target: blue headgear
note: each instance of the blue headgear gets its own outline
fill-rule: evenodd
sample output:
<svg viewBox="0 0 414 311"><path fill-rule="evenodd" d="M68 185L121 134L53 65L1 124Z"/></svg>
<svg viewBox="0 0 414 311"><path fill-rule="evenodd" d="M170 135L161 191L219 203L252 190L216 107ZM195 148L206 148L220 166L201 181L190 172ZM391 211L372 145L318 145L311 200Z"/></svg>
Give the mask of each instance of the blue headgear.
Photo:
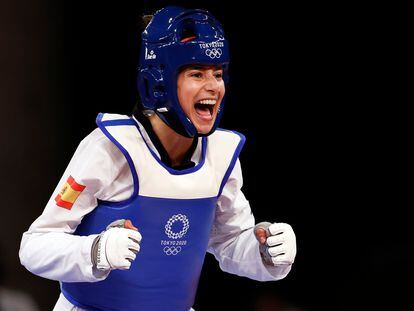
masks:
<svg viewBox="0 0 414 311"><path fill-rule="evenodd" d="M183 66L192 64L209 65L221 65L223 69L223 79L226 84L228 80L227 68L229 61L228 42L224 37L224 33L220 24L208 11L198 9L190 10L179 7L170 6L156 12L151 21L142 34L142 42L138 80L138 88L144 110L154 112L169 126L178 133L187 137L193 137L198 135L195 127L185 114L180 105L177 93L177 78L179 71ZM221 118L224 102L223 98L212 130L207 135L211 134L216 129Z"/></svg>

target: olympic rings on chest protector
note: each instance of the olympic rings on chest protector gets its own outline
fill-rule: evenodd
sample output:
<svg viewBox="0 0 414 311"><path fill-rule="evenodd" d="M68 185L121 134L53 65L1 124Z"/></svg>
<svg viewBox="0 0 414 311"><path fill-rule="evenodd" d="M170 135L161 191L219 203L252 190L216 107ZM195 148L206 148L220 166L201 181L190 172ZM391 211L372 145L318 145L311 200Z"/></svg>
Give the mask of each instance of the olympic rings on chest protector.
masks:
<svg viewBox="0 0 414 311"><path fill-rule="evenodd" d="M165 247L164 247L163 251L164 251L166 255L171 256L169 255L174 255L174 256L176 255L181 251L181 247L179 246L175 247L177 246L167 246Z"/></svg>

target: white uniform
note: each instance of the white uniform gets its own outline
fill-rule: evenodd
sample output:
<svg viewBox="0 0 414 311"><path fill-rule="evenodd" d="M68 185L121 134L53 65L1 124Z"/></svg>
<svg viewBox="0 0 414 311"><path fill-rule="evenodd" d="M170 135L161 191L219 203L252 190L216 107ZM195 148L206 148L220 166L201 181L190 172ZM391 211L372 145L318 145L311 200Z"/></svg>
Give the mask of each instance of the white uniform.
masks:
<svg viewBox="0 0 414 311"><path fill-rule="evenodd" d="M92 211L97 205L97 200L117 202L130 198L133 192L133 183L130 168L122 152L97 128L81 142L42 214L23 235L19 254L21 262L32 273L49 279L65 282L97 282L105 279L108 275L93 268L91 260L91 248L95 235L85 237L72 235L84 216ZM263 265L258 248L258 243L253 233L255 221L248 202L242 192L242 176L240 163L238 159L218 200L215 219L209 241L208 251L214 255L223 271L261 281L271 281L283 278L290 272L291 265L272 267ZM57 205L55 199L70 175L78 183L86 186L69 210ZM73 310L74 306L61 294L54 310ZM150 140L143 126L139 124L140 130L149 147L159 156L159 154ZM200 141L192 157L193 162L198 163L201 155L201 145Z"/></svg>

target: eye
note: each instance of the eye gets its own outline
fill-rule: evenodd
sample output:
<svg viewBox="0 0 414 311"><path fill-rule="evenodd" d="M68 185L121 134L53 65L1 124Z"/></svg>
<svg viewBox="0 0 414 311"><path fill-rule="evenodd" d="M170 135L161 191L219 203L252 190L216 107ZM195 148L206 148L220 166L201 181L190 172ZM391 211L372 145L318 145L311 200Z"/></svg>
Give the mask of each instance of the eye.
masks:
<svg viewBox="0 0 414 311"><path fill-rule="evenodd" d="M215 72L214 75L217 80L221 80L223 78L223 74L220 70L219 72Z"/></svg>
<svg viewBox="0 0 414 311"><path fill-rule="evenodd" d="M190 77L198 78L202 78L202 73L198 71L194 71L190 73Z"/></svg>

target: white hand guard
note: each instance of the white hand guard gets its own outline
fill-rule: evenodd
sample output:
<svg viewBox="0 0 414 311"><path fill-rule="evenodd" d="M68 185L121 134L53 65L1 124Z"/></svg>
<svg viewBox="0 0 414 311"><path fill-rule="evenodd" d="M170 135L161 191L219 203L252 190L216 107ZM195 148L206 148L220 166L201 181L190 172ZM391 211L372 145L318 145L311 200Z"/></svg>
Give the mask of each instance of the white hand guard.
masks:
<svg viewBox="0 0 414 311"><path fill-rule="evenodd" d="M291 226L285 223L276 223L262 222L255 226L254 230L256 237L259 241L260 245L259 249L264 263L272 266L285 265L289 265L293 264L296 254L296 239L295 234ZM260 232L258 229L264 230L265 234Z"/></svg>
<svg viewBox="0 0 414 311"><path fill-rule="evenodd" d="M130 229L124 228L125 220L119 220L112 223L108 226L106 231L102 232L98 237L92 248L92 260L97 269L102 270L108 270L119 269L124 270L129 269L133 260L135 260L136 256L140 249L139 243L141 242L142 238L141 234L137 231Z"/></svg>

